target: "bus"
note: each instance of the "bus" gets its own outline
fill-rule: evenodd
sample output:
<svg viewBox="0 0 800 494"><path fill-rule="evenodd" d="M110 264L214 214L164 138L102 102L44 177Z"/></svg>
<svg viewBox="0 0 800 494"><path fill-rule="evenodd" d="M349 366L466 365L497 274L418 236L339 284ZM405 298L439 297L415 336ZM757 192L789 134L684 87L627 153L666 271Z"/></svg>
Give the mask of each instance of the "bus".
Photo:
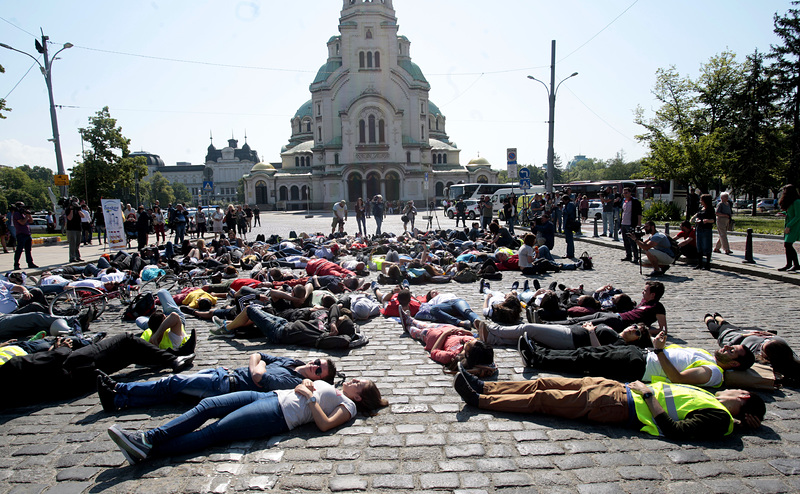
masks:
<svg viewBox="0 0 800 494"><path fill-rule="evenodd" d="M462 183L450 185L445 192L445 199L451 203L455 202L459 199L477 199L484 195L490 196L500 189L518 186L518 183L497 184L477 183L463 184Z"/></svg>
<svg viewBox="0 0 800 494"><path fill-rule="evenodd" d="M681 208L685 208L687 195L686 187L680 185L674 180L663 180L652 178L641 179L594 181L578 181L554 185L554 190L562 191L569 187L575 199L586 195L589 200L599 199L601 192L610 186L613 192L621 194L623 188L627 187L636 190L636 197L641 200L647 209L654 201L672 202Z"/></svg>

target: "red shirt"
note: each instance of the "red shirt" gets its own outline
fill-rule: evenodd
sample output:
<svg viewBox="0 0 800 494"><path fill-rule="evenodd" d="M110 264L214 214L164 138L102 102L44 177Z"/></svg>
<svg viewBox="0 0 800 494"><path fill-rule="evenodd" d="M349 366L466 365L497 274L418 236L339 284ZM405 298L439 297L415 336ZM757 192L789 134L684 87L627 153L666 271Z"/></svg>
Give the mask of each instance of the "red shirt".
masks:
<svg viewBox="0 0 800 494"><path fill-rule="evenodd" d="M397 299L397 294L393 294L386 307L381 309L381 312L384 317L400 317L399 309L400 305ZM416 315L419 310L421 304L426 301L424 295L419 297L412 297L409 303L409 312L412 317Z"/></svg>
<svg viewBox="0 0 800 494"><path fill-rule="evenodd" d="M307 262L306 270L309 276L318 275L318 276L331 275L337 276L343 278L351 277L357 275L354 272L344 268L332 262L325 259L314 259Z"/></svg>
<svg viewBox="0 0 800 494"><path fill-rule="evenodd" d="M508 271L513 270L518 271L520 270L519 265L519 258L518 254L514 254L501 263L495 263L498 270L501 271Z"/></svg>
<svg viewBox="0 0 800 494"><path fill-rule="evenodd" d="M230 287L234 292L237 291L244 286L255 287L261 284L262 282L254 279L244 278L234 280L231 284Z"/></svg>

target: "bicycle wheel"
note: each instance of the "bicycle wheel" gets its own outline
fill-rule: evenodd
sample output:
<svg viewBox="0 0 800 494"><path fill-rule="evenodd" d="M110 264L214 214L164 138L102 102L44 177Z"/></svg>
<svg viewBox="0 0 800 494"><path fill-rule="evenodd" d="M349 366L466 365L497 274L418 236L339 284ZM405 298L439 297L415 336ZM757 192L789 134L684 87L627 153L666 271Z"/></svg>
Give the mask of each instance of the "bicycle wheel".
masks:
<svg viewBox="0 0 800 494"><path fill-rule="evenodd" d="M69 287L63 292L59 294L51 301L49 309L51 315L68 317L73 316L79 316L85 313L90 307L94 307L95 311L95 317L99 317L106 308L106 299L104 294L101 290L91 287Z"/></svg>
<svg viewBox="0 0 800 494"><path fill-rule="evenodd" d="M156 292L161 289L171 290L178 284L178 277L174 275L164 275L159 277L152 279L141 285L139 289L139 293L152 292Z"/></svg>

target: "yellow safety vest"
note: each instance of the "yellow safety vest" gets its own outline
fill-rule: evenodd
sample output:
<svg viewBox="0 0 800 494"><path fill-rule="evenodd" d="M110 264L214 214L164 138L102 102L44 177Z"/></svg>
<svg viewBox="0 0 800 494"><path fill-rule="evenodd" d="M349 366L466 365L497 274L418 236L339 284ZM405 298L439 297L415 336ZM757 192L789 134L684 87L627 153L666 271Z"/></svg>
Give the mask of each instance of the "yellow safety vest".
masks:
<svg viewBox="0 0 800 494"><path fill-rule="evenodd" d="M165 350L170 349L175 349L171 339L169 337L170 329L167 329L164 334L161 341L156 345L161 349ZM152 336L153 332L151 329L147 329L142 333L141 338L147 341L153 343L149 340ZM185 335L181 342L181 347L190 337L190 335Z"/></svg>
<svg viewBox="0 0 800 494"><path fill-rule="evenodd" d="M0 365L3 365L11 359L17 356L23 356L28 354L21 347L14 345L9 345L0 347Z"/></svg>
<svg viewBox="0 0 800 494"><path fill-rule="evenodd" d="M695 386L661 382L650 384L655 397L667 414L675 421L683 420L688 413L696 410L712 408L725 411L730 418L728 429L725 435L729 435L733 431L734 420L727 408L711 393ZM656 436L663 436L654 419L645 401L640 394L632 392L635 410L638 419L644 425L640 431Z"/></svg>
<svg viewBox="0 0 800 494"><path fill-rule="evenodd" d="M723 377L719 384L714 385L715 388L721 387L724 381L724 370L716 364L716 360L710 353L705 350L696 348L683 347L679 345L673 344L664 348L667 349L683 349L697 351L702 353L708 356L709 360L698 360L692 363L685 369L680 369L679 371L690 369L702 366L711 366L715 367L719 370ZM654 382L667 382L666 378L662 376L652 376L651 381Z"/></svg>

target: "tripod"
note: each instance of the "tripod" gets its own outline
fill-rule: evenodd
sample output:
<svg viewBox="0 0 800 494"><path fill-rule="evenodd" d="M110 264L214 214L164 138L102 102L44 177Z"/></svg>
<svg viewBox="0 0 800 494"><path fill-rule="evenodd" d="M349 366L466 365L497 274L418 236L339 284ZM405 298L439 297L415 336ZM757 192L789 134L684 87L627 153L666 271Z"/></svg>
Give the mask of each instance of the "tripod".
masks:
<svg viewBox="0 0 800 494"><path fill-rule="evenodd" d="M432 223L434 218L436 219L437 227L440 231L441 228L435 206L435 203L432 211L431 208L431 204L429 201L428 205L427 214L423 219L427 219L428 221L426 229L429 232L432 228Z"/></svg>

